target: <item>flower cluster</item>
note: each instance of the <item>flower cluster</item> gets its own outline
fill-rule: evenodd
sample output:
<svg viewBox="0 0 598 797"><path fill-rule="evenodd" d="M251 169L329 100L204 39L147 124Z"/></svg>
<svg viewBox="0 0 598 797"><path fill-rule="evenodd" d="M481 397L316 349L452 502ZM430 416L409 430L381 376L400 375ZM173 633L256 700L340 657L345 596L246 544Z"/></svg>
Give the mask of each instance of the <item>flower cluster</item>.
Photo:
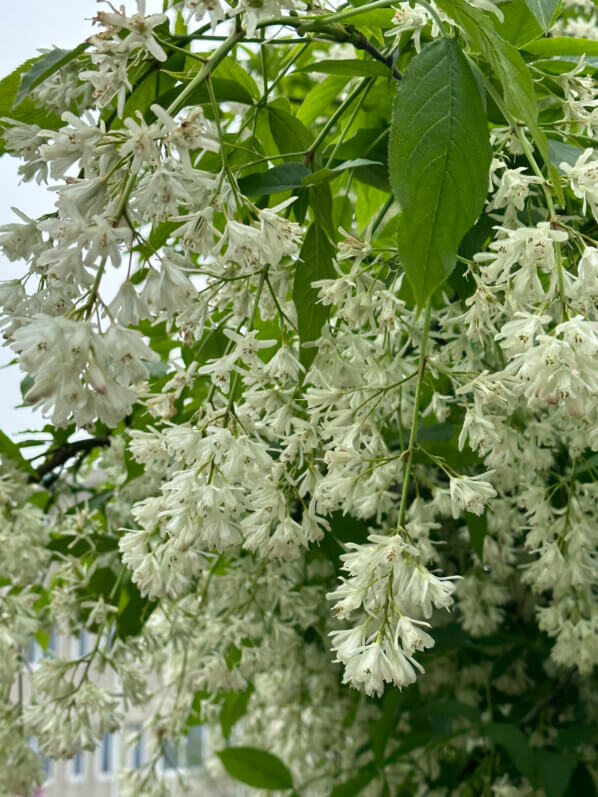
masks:
<svg viewBox="0 0 598 797"><path fill-rule="evenodd" d="M97 11L95 33L72 54L41 53L47 74L27 99L40 113L2 121L4 149L20 161L19 176L50 188L55 206L39 219L14 208L16 219L0 228L0 249L23 273L0 284L0 322L5 340L23 372L22 399L49 420L31 454L0 433L0 695L0 787L0 794L30 793L41 781L37 753L66 759L123 726L129 708L143 713L146 757L138 771L123 773L122 794L155 797L169 792L159 773L164 751L199 723L210 725L214 747L250 746L274 751L293 769L294 792L319 797L359 782L367 793L541 794L544 761L563 769L576 749L575 786L598 771L596 754L574 724L594 730L598 715L591 679L598 663L598 483L595 470L598 445L598 159L591 140L598 129L598 93L591 58L562 56L563 37L543 37L527 6L481 0L326 12L294 0L174 0L154 15L140 1ZM461 242L454 268L422 309L414 300L415 279L396 240L397 207L384 166L392 117L389 75L401 80L413 61L439 51L444 47L466 49L488 91L483 133L492 149L482 171L479 221ZM590 36L594 6L569 0L558 9L560 34ZM72 656L47 645L51 628L94 641ZM523 727L540 751L525 750L533 764L520 770L505 731L519 743ZM515 13L527 18L525 61L517 51ZM504 78L532 67L527 96ZM220 759L207 764L221 778Z"/></svg>

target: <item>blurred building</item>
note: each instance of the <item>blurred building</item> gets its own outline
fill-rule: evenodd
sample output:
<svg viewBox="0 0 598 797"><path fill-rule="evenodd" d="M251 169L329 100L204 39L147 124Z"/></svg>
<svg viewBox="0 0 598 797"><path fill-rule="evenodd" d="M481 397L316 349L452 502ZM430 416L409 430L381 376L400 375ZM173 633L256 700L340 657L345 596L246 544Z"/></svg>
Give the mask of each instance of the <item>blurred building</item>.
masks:
<svg viewBox="0 0 598 797"><path fill-rule="evenodd" d="M146 759L148 745L143 734L143 714L133 710L126 718L122 730L117 733L107 733L95 751L81 751L68 761L55 761L47 757L42 761L46 778L44 785L32 797L118 797L119 792L116 773L124 768L140 769ZM232 797L241 793L232 783L219 781L209 774L205 766L206 756L209 752L209 740L207 729L195 725L177 747L166 742L158 768L158 776L171 780L173 786L169 792L173 795L183 794L177 783L179 773L185 773L191 786L188 794L192 797ZM93 639L84 631L75 639L60 635L53 629L46 650L42 649L38 642L32 640L27 653L28 663L31 668L35 668L44 656L55 654L65 658L81 658L90 651ZM32 747L37 748L36 739L30 739Z"/></svg>

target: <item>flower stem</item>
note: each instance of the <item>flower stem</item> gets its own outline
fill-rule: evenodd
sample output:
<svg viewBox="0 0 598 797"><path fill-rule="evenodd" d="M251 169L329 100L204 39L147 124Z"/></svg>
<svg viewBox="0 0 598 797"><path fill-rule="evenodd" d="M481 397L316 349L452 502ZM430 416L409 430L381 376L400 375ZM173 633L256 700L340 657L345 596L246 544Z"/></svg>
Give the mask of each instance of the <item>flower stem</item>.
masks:
<svg viewBox="0 0 598 797"><path fill-rule="evenodd" d="M243 37L244 33L243 29L235 29L231 35L215 50L198 73L185 87L167 109L168 116L173 116L183 107L186 100L193 91L206 80L206 79L225 58L239 40Z"/></svg>
<svg viewBox="0 0 598 797"><path fill-rule="evenodd" d="M328 134L349 107L363 90L367 90L373 83L376 78L366 77L359 81L326 123L305 155L305 159L306 163L310 163L313 159L315 154L325 139Z"/></svg>

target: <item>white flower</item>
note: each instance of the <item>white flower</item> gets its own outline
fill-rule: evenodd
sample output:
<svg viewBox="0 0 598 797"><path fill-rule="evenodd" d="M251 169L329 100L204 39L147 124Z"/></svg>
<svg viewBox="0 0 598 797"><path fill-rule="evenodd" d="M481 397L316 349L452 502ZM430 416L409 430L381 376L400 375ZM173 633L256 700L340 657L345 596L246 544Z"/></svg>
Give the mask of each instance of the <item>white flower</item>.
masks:
<svg viewBox="0 0 598 797"><path fill-rule="evenodd" d="M418 665L413 659L405 655L401 649L390 646L385 642L376 641L361 648L361 650L346 661L343 682L356 687L362 687L367 695L382 695L384 688L384 683L392 683L399 687L415 682L416 676L413 664Z"/></svg>
<svg viewBox="0 0 598 797"><path fill-rule="evenodd" d="M421 48L421 32L432 20L426 9L418 5L412 6L407 2L401 2L395 10L392 20L393 24L392 28L385 32L385 36L393 36L396 44L400 38L401 34L405 31L413 31L414 45L417 53Z"/></svg>
<svg viewBox="0 0 598 797"><path fill-rule="evenodd" d="M516 169L505 169L501 177L497 182L497 189L488 208L489 210L502 208L508 206L512 206L520 210L524 210L525 202L530 193L530 186L542 182L541 178L524 174L526 167L520 167Z"/></svg>
<svg viewBox="0 0 598 797"><path fill-rule="evenodd" d="M550 321L550 317L546 315L536 315L531 313L520 311L515 312L513 320L503 325L500 332L495 335L495 340L501 341L501 346L509 356L520 353L533 346L535 338L539 333L543 331L543 325Z"/></svg>
<svg viewBox="0 0 598 797"><path fill-rule="evenodd" d="M395 646L399 637L402 647L407 656L412 656L415 651L420 651L434 646L434 638L417 626L430 627L430 624L423 621L416 620L402 615L397 624L395 634Z"/></svg>
<svg viewBox="0 0 598 797"><path fill-rule="evenodd" d="M273 266L278 266L284 257L297 257L299 253L299 247L303 234L302 226L280 216L278 212L288 205L289 200L275 207L262 209L258 213L263 249L266 262Z"/></svg>
<svg viewBox="0 0 598 797"><path fill-rule="evenodd" d="M598 160L595 149L587 148L572 166L565 162L560 163L560 169L567 174L570 182L571 188L576 197L583 200L583 212L585 213L587 204L589 204L595 219L598 221Z"/></svg>
<svg viewBox="0 0 598 797"><path fill-rule="evenodd" d="M138 12L130 16L126 16L123 5L120 12L109 12L99 11L94 20L106 27L112 27L118 30L125 29L131 31L122 43L130 51L143 46L159 61L167 60L167 54L156 40L153 34L153 29L169 19L165 14L156 14L145 17L145 0L137 0Z"/></svg>
<svg viewBox="0 0 598 797"><path fill-rule="evenodd" d="M490 471L473 477L463 476L458 478L450 477L450 492L453 518L458 518L463 509L478 515L482 514L486 505L489 500L497 495L496 491L493 487L490 482L484 480L495 472L494 471Z"/></svg>
<svg viewBox="0 0 598 797"><path fill-rule="evenodd" d="M149 164L157 164L160 160L160 151L156 143L162 133L156 124L147 125L142 115L138 110L137 114L139 121L135 121L132 117L125 118L124 123L125 130L123 132L125 139L120 145L119 151L121 156L132 155L130 167L131 172L138 172L142 166Z"/></svg>

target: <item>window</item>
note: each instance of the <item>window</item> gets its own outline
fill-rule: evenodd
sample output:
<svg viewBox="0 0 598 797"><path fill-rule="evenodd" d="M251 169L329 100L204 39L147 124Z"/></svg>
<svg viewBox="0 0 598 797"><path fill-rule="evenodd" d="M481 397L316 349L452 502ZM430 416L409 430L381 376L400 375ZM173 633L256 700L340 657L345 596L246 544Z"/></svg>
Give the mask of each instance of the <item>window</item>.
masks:
<svg viewBox="0 0 598 797"><path fill-rule="evenodd" d="M52 778L53 772L53 759L47 756L43 756L42 761L42 770L47 781ZM37 737L28 737L28 743L32 750L39 754L39 743Z"/></svg>
<svg viewBox="0 0 598 797"><path fill-rule="evenodd" d="M116 633L116 624L112 624L108 632L106 641L106 645L108 649L112 648Z"/></svg>
<svg viewBox="0 0 598 797"><path fill-rule="evenodd" d="M199 767L203 765L203 730L201 725L190 727L186 740L186 746L185 767Z"/></svg>
<svg viewBox="0 0 598 797"><path fill-rule="evenodd" d="M44 655L48 656L57 652L58 646L58 635L56 627L52 626L50 633L47 647Z"/></svg>
<svg viewBox="0 0 598 797"><path fill-rule="evenodd" d="M42 654L41 648L37 642L33 637L29 642L27 650L27 662L32 665L37 664Z"/></svg>
<svg viewBox="0 0 598 797"><path fill-rule="evenodd" d="M111 732L104 735L104 736L100 745L99 752L98 769L100 776L106 776L111 774L114 768L114 736Z"/></svg>
<svg viewBox="0 0 598 797"><path fill-rule="evenodd" d="M178 748L179 747L168 741L164 741L162 747L163 751L162 760L162 766L165 771L178 769L179 764L179 752Z"/></svg>
<svg viewBox="0 0 598 797"><path fill-rule="evenodd" d="M88 635L86 630L81 630L79 634L77 650L77 657L81 658L86 655L88 648Z"/></svg>
<svg viewBox="0 0 598 797"><path fill-rule="evenodd" d="M29 642L27 650L27 662L33 666L37 665L43 657L51 656L57 652L58 644L58 635L56 627L54 625L50 631L45 651L35 638L32 638Z"/></svg>
<svg viewBox="0 0 598 797"><path fill-rule="evenodd" d="M42 766L46 781L52 777L53 773L53 759L45 755Z"/></svg>
<svg viewBox="0 0 598 797"><path fill-rule="evenodd" d="M178 768L195 768L203 766L203 730L202 726L192 726L189 730L186 737L178 744L174 744L168 741L163 742L162 750L161 767L162 771L167 772L172 771Z"/></svg>
<svg viewBox="0 0 598 797"><path fill-rule="evenodd" d="M83 751L79 751L70 759L69 772L70 778L74 780L80 780L84 778L85 774L85 759Z"/></svg>
<svg viewBox="0 0 598 797"><path fill-rule="evenodd" d="M131 726L130 731L133 737L129 745L129 766L134 769L140 769L142 766L144 758L144 738L140 725Z"/></svg>

